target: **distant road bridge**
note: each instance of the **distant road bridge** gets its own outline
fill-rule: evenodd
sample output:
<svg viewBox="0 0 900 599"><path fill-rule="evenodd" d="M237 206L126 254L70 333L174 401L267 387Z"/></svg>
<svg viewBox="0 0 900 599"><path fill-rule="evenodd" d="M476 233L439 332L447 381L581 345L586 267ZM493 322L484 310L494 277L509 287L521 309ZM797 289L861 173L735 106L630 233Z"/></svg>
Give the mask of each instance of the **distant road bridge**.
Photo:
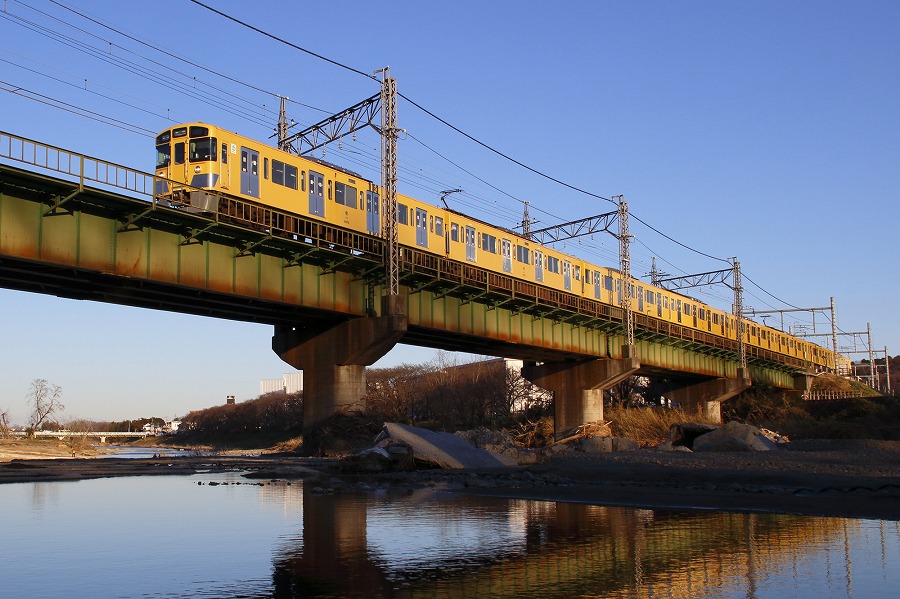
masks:
<svg viewBox="0 0 900 599"><path fill-rule="evenodd" d="M54 438L62 440L72 438L95 438L99 439L101 443L106 443L107 438L130 439L136 439L150 437L156 434L144 431L122 432L75 431L65 430L59 431L37 431L32 434L21 431L13 432L14 436L20 437L33 436L37 438Z"/></svg>
<svg viewBox="0 0 900 599"><path fill-rule="evenodd" d="M786 389L806 390L809 381L803 362L788 363L764 352L748 355L748 372L739 372L739 355L726 340L639 314L635 318L635 346L626 345L622 309L555 291L542 298L524 295L487 270L402 247L400 266L400 294L380 304L374 300L384 294L384 240L310 219L298 219L300 233L287 237L211 215L173 207L154 194L156 176L2 132L0 134L0 234L0 286L10 289L273 325L273 348L287 363L305 371L305 425L308 429L339 410L356 406L365 392L365 370L398 342L435 348L522 359L535 364L522 371L533 382L554 392L558 433L602 417L602 392L633 374L666 379L674 388L665 396L683 406L720 417L719 404L750 386L751 379ZM228 197L236 209L252 216L265 209Z"/></svg>

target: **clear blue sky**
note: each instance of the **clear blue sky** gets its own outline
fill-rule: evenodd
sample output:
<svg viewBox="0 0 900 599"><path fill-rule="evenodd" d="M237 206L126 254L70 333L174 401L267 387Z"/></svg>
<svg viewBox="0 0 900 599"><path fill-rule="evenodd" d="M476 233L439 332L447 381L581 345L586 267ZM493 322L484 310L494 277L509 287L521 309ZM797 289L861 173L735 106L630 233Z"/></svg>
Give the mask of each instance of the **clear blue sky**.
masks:
<svg viewBox="0 0 900 599"><path fill-rule="evenodd" d="M389 64L401 93L483 142L546 174L603 197L623 194L635 216L680 243L717 258L739 257L746 279L745 305L761 310L826 306L834 296L841 330L862 332L871 321L876 349L900 354L896 245L900 177L900 4L888 1L628 2L345 2L211 2L218 10L366 74ZM186 0L148 2L5 0L0 19L0 129L145 170L153 168L153 134L178 122L201 119L265 141L274 127L278 93L290 97L289 116L305 126L377 93L376 82L246 29ZM172 416L223 402L230 393L242 400L256 396L259 380L290 371L271 351L269 327L0 290L0 406L23 424L28 416L24 398L35 377L61 385L68 415L96 419ZM509 228L519 224L525 199L539 227L609 211L612 204L563 187L518 167L468 140L403 100L399 101L401 192L435 202L441 189L463 188L449 199L451 206ZM654 255L662 269L674 275L721 270L725 263L688 250L632 219L634 275L644 276ZM325 158L377 179L378 139L370 132L328 150ZM616 264L617 245L610 236L568 242L564 249L601 264ZM399 348L379 365L418 361L432 355L416 348ZM708 303L730 310L731 291L722 288L693 293ZM73 106L116 119L116 127L73 114ZM109 27L67 11L66 5ZM811 321L807 314L786 321ZM828 322L819 314L820 332Z"/></svg>

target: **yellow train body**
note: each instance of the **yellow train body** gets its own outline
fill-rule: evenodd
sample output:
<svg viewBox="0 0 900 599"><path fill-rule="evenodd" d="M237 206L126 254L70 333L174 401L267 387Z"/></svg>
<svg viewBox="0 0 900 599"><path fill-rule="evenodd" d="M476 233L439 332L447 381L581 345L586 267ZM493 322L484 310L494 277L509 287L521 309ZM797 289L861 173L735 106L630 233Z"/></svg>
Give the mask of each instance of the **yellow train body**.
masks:
<svg viewBox="0 0 900 599"><path fill-rule="evenodd" d="M163 183L157 193L174 197L188 187L213 191L265 207L319 221L353 232L378 237L381 233L381 190L378 185L335 165L287 153L229 131L202 123L187 123L158 134L156 175L173 183ZM624 288L620 271L612 268L595 265L468 216L398 194L398 239L400 246L445 257L458 263L477 265L480 269L616 307L620 306ZM632 309L638 314L724 339L737 340L735 317L687 296L632 279ZM849 370L849 360L821 347L766 326L745 321L745 344L820 369Z"/></svg>

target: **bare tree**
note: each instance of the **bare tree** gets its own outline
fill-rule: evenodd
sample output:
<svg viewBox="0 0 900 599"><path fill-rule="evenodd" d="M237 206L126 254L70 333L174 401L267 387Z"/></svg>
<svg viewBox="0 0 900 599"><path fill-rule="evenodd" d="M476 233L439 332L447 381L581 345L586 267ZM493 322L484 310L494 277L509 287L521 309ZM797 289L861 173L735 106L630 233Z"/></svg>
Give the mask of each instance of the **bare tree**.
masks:
<svg viewBox="0 0 900 599"><path fill-rule="evenodd" d="M0 438L9 438L11 430L9 418L9 410L5 410L0 413Z"/></svg>
<svg viewBox="0 0 900 599"><path fill-rule="evenodd" d="M90 442L88 435L95 430L95 423L84 419L72 418L64 424L66 430L70 431L70 435L64 439L64 443L72 453L72 457L76 457L76 453L84 453L86 448L90 447Z"/></svg>
<svg viewBox="0 0 900 599"><path fill-rule="evenodd" d="M31 427L33 431L37 431L45 421L51 417L60 413L64 410L64 406L61 402L62 389L57 385L50 385L46 379L35 379L31 384L31 391L27 394L28 403L32 406L31 419Z"/></svg>

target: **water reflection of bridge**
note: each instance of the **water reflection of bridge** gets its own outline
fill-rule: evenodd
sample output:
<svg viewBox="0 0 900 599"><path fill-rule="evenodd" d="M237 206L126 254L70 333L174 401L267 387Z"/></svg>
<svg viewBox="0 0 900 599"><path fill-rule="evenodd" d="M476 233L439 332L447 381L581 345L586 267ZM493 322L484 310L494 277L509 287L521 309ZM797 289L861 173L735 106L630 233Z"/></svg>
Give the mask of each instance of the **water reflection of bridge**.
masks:
<svg viewBox="0 0 900 599"><path fill-rule="evenodd" d="M303 539L299 546L286 547L275 560L274 581L276 596L358 596L361 588L371 597L627 597L661 593L668 597L697 597L712 589L733 586L736 581L753 597L760 577L770 570L794 564L809 545L824 546L845 532L846 520L778 515L666 512L574 504L474 498L418 492L391 502L347 494L325 495L303 490ZM455 544L446 531L466 537L470 544ZM420 547L421 557L409 559L409 546ZM483 528L486 534L465 535L465 530ZM405 547L403 556L391 555L392 548ZM409 522L420 522L419 530Z"/></svg>

